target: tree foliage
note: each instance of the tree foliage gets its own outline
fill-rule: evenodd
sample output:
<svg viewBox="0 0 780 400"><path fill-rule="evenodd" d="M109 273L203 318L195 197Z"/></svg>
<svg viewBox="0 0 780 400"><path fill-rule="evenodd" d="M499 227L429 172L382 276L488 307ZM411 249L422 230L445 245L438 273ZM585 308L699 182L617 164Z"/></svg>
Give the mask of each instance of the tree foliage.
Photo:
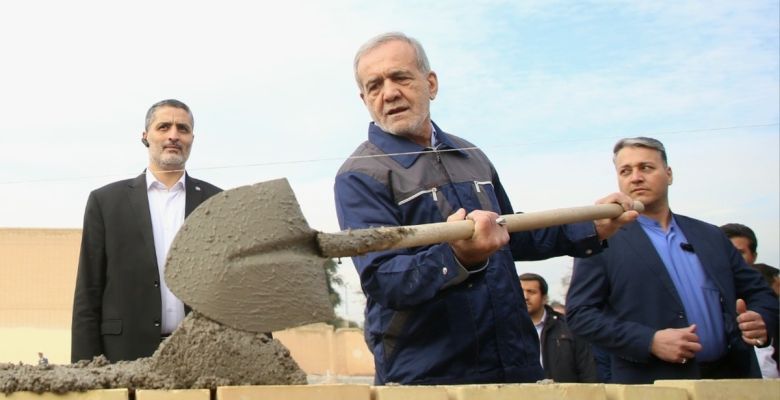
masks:
<svg viewBox="0 0 780 400"><path fill-rule="evenodd" d="M340 305L342 304L342 299L338 287L343 286L345 281L338 274L338 264L332 259L330 259L326 262L325 267L328 284L328 290L330 302L334 310ZM357 323L353 321L347 320L336 315L335 318L327 323L336 327L360 327Z"/></svg>

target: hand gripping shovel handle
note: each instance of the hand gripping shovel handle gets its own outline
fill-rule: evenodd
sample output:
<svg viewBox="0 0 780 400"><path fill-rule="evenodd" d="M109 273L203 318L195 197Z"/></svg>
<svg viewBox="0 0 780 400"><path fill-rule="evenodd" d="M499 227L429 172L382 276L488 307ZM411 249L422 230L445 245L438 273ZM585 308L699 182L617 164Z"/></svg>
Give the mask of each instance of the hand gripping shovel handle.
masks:
<svg viewBox="0 0 780 400"><path fill-rule="evenodd" d="M321 253L326 258L356 256L371 252L393 249L408 248L471 238L474 231L474 221L467 220L406 226L372 228L344 231L337 233L319 233L317 237ZM624 211L621 205L614 203L589 206L566 208L520 214L511 214L500 216L506 221L505 226L509 232L525 231L566 224L601 219L619 217ZM641 212L644 208L641 202L634 201L634 210Z"/></svg>

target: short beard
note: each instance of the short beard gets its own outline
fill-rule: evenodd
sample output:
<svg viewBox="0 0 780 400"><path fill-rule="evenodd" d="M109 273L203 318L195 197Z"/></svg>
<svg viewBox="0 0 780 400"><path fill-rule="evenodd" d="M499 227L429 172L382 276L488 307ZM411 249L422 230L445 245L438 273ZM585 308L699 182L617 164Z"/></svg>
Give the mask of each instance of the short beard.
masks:
<svg viewBox="0 0 780 400"><path fill-rule="evenodd" d="M388 127L377 124L382 130L389 133L393 135L407 138L412 139L418 136L421 132L424 121L417 124L404 126L399 129L392 130Z"/></svg>
<svg viewBox="0 0 780 400"><path fill-rule="evenodd" d="M182 155L168 154L161 157L154 157L153 160L161 169L166 170L183 170L186 162L186 158Z"/></svg>

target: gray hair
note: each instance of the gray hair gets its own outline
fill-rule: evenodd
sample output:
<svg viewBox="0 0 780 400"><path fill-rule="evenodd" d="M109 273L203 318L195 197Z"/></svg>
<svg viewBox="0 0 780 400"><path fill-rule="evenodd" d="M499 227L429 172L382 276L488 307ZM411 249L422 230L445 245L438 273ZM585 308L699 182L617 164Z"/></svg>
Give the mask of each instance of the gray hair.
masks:
<svg viewBox="0 0 780 400"><path fill-rule="evenodd" d="M178 100L174 99L167 99L158 102L152 105L149 109L146 114L145 121L145 126L144 131L147 132L157 110L162 107L171 107L180 109L184 110L188 113L193 125L192 127L194 130L194 117L189 107L184 103Z"/></svg>
<svg viewBox="0 0 780 400"><path fill-rule="evenodd" d="M614 161L619 151L626 147L638 147L652 149L658 151L660 154L663 162L665 166L668 165L666 151L663 143L656 139L647 137L637 137L633 138L626 138L622 139L616 143L613 149L613 161Z"/></svg>
<svg viewBox="0 0 780 400"><path fill-rule="evenodd" d="M415 51L416 55L416 63L420 72L426 75L431 71L429 61L423 48L419 41L400 32L388 32L373 37L360 47L355 56L353 65L355 78L358 86L362 91L361 83L357 71L360 60L366 53L386 43L393 41L402 41L410 44Z"/></svg>

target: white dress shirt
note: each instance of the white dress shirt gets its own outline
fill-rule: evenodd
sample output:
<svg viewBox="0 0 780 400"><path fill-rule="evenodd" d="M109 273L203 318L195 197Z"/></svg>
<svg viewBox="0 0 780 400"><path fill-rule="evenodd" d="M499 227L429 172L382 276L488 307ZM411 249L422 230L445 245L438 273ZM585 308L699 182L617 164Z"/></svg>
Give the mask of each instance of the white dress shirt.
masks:
<svg viewBox="0 0 780 400"><path fill-rule="evenodd" d="M780 374L778 373L777 364L772 357L774 349L772 345L763 348L753 347L762 373L762 378L767 379L780 378Z"/></svg>
<svg viewBox="0 0 780 400"><path fill-rule="evenodd" d="M162 183L147 169L146 174L147 191L152 224L154 242L160 281L162 308L161 334L169 334L178 327L185 315L183 302L172 293L165 282L164 273L167 254L174 237L184 222L185 216L185 200L186 196L185 179L185 174L169 189Z"/></svg>
<svg viewBox="0 0 780 400"><path fill-rule="evenodd" d="M541 340L541 334L543 329L545 325L546 315L546 308L544 308L543 315L539 323L538 324L534 324L539 340L539 344L540 344L539 348L540 352L539 351L540 357L540 363L544 368L543 361L542 353Z"/></svg>

